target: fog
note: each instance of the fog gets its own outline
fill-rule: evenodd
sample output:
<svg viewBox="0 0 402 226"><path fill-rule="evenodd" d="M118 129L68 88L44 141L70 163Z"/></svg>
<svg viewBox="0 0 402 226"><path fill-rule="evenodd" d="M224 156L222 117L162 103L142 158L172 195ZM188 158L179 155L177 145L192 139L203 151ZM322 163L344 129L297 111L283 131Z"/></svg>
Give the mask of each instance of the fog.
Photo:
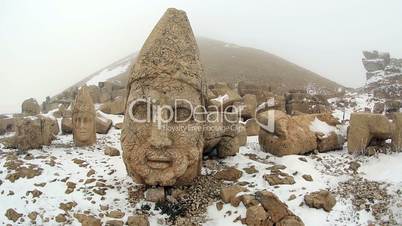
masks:
<svg viewBox="0 0 402 226"><path fill-rule="evenodd" d="M358 0L248 1L233 0L229 1L218 0L174 1L159 0L147 1L70 1L38 0L32 1L0 0L0 82L1 86L0 105L0 113L19 112L23 100L32 97L37 98L41 103L47 95L54 95L92 73L123 57L140 49L144 41L166 8L173 7L186 10L196 36L202 36L237 44L261 49L284 58L345 86L356 87L364 84L365 76L361 61L363 49L389 51L393 57L402 57L402 1L396 0L378 1Z"/></svg>

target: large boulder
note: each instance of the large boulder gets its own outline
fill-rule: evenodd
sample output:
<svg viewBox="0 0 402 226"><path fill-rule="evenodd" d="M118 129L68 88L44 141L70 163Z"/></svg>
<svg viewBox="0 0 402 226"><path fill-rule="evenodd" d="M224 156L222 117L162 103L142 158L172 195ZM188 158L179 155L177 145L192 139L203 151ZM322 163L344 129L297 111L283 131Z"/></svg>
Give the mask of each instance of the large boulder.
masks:
<svg viewBox="0 0 402 226"><path fill-rule="evenodd" d="M305 195L304 198L305 203L310 207L319 209L320 208L324 209L325 211L330 212L335 205L336 204L336 200L335 198L329 191L325 190L321 190L319 191L310 193Z"/></svg>
<svg viewBox="0 0 402 226"><path fill-rule="evenodd" d="M383 103L375 103L373 107L373 113L378 114L382 114L384 112L385 104Z"/></svg>
<svg viewBox="0 0 402 226"><path fill-rule="evenodd" d="M94 104L95 103L100 103L100 93L101 95L99 87L95 85L90 85L89 87L88 85L88 90Z"/></svg>
<svg viewBox="0 0 402 226"><path fill-rule="evenodd" d="M350 119L350 125L348 131L348 153L364 153L366 148L367 148L372 140L386 140L392 138L392 125L389 121L385 116L380 114L362 113L352 113Z"/></svg>
<svg viewBox="0 0 402 226"><path fill-rule="evenodd" d="M149 219L148 221L148 216L144 215L135 215L137 216L132 216L128 217L127 222L128 226L150 226Z"/></svg>
<svg viewBox="0 0 402 226"><path fill-rule="evenodd" d="M118 90L113 90L112 93L112 99L114 99L118 97L124 97L122 98L126 97L127 93L127 90L125 89L116 89Z"/></svg>
<svg viewBox="0 0 402 226"><path fill-rule="evenodd" d="M392 141L394 150L400 152L402 151L402 113L394 113L395 130L394 131Z"/></svg>
<svg viewBox="0 0 402 226"><path fill-rule="evenodd" d="M384 70L386 66L384 59L372 59L368 60L366 59L362 59L362 62L364 67L368 72L372 72L380 70Z"/></svg>
<svg viewBox="0 0 402 226"><path fill-rule="evenodd" d="M363 50L363 54L366 59L375 59L379 58L379 52L375 50L371 51L369 51L365 50L364 52Z"/></svg>
<svg viewBox="0 0 402 226"><path fill-rule="evenodd" d="M312 95L308 94L305 90L291 90L285 95L286 109L287 114L293 115L303 113L309 114L318 113L322 113L329 112L330 110L329 104L324 96L320 95Z"/></svg>
<svg viewBox="0 0 402 226"><path fill-rule="evenodd" d="M333 150L337 150L342 148L345 140L339 133L335 126L339 123L330 113L314 114L305 114L294 116L290 116L280 111L271 111L260 113L257 120L260 124L259 140L260 144L264 150L278 156L294 154L301 154L312 151L317 149L320 152L324 152ZM271 129L269 126L271 123Z"/></svg>
<svg viewBox="0 0 402 226"><path fill-rule="evenodd" d="M252 206L248 208L247 207L246 215L246 219L245 221L248 226L264 226L267 218L268 216L266 212L262 206L258 205L254 206Z"/></svg>
<svg viewBox="0 0 402 226"><path fill-rule="evenodd" d="M203 152L207 154L212 151L216 150L219 157L223 158L223 157L236 155L238 153L240 144L246 142L247 137L244 137L245 129L239 123L238 115L236 114L220 112L214 112L216 111L208 113L208 121L205 128L203 135L204 139L204 143Z"/></svg>
<svg viewBox="0 0 402 226"><path fill-rule="evenodd" d="M63 117L61 121L61 130L63 134L72 134L73 130L72 118L70 117Z"/></svg>
<svg viewBox="0 0 402 226"><path fill-rule="evenodd" d="M334 150L338 150L342 149L345 142L345 138L343 137L335 126L339 124L338 120L330 113L324 113L320 114L305 114L292 117L302 126L310 129L310 131L314 132L317 139L317 150L320 152L325 152Z"/></svg>
<svg viewBox="0 0 402 226"><path fill-rule="evenodd" d="M241 117L244 119L255 118L256 114L257 100L256 96L251 94L247 94L242 97L242 102Z"/></svg>
<svg viewBox="0 0 402 226"><path fill-rule="evenodd" d="M54 119L43 116L32 118L20 118L16 120L16 133L13 139L14 145L12 145L20 150L26 150L33 149L42 148L43 145L50 145L52 140L54 139L59 132L58 122Z"/></svg>
<svg viewBox="0 0 402 226"><path fill-rule="evenodd" d="M236 185L230 185L232 186L225 187L221 189L220 196L223 202L225 203L229 203L235 198L238 193L247 191L247 189L243 187Z"/></svg>
<svg viewBox="0 0 402 226"><path fill-rule="evenodd" d="M109 114L119 115L124 114L125 106L125 98L123 97L118 97L114 99L113 100L102 104L99 109L101 111L104 113Z"/></svg>
<svg viewBox="0 0 402 226"><path fill-rule="evenodd" d="M257 100L257 103L260 104L267 101L269 99L275 95L271 92L271 87L267 85L263 84L256 84L243 81L240 81L237 86L238 91L239 95L243 97L248 94L255 95Z"/></svg>
<svg viewBox="0 0 402 226"><path fill-rule="evenodd" d="M247 135L248 136L257 136L259 134L260 128L259 124L258 124L256 119L254 118L250 118L252 119L248 119L245 123L245 127Z"/></svg>
<svg viewBox="0 0 402 226"><path fill-rule="evenodd" d="M392 113L399 112L402 106L400 101L394 100L389 100L385 102L385 112L388 113Z"/></svg>
<svg viewBox="0 0 402 226"><path fill-rule="evenodd" d="M32 98L25 100L22 104L22 114L23 114L27 116L31 116L39 114L41 108L37 101L33 98Z"/></svg>
<svg viewBox="0 0 402 226"><path fill-rule="evenodd" d="M11 118L5 117L7 118L1 118L0 121L0 135L2 135L8 132L14 132L15 130L15 118Z"/></svg>
<svg viewBox="0 0 402 226"><path fill-rule="evenodd" d="M216 98L212 99L209 100L209 105L210 107L215 106L215 109L220 111L224 111L227 107L229 107L235 103L241 101L241 97L239 95L236 90L232 89L225 83L215 83L217 84L210 85L209 88Z"/></svg>
<svg viewBox="0 0 402 226"><path fill-rule="evenodd" d="M317 139L317 148L318 152L325 152L335 150L340 150L342 149L345 142L345 138L341 135L336 133L337 132L331 132L328 134L320 133L316 133Z"/></svg>
<svg viewBox="0 0 402 226"><path fill-rule="evenodd" d="M104 117L100 114L98 112L96 119L96 133L101 134L107 134L110 129L112 126L112 120L108 119Z"/></svg>
<svg viewBox="0 0 402 226"><path fill-rule="evenodd" d="M301 154L315 150L317 146L317 140L314 132L313 132L307 127L302 125L290 116L280 111L272 110L258 114L258 122L265 126L260 129L259 136L259 142L263 150L277 156L281 156L295 154ZM269 124L273 125L273 128L268 128Z"/></svg>
<svg viewBox="0 0 402 226"><path fill-rule="evenodd" d="M239 146L245 146L247 143L247 134L246 129L244 124L239 124L239 132L237 137Z"/></svg>
<svg viewBox="0 0 402 226"><path fill-rule="evenodd" d="M260 191L256 193L256 199L260 202L262 206L265 210L267 214L267 223L269 222L271 225L286 225L300 226L304 226L304 224L300 218L295 215L288 209L287 205L280 200L276 195L271 192L267 191ZM264 224L265 225L270 225L270 224ZM286 224L291 223L293 224Z"/></svg>

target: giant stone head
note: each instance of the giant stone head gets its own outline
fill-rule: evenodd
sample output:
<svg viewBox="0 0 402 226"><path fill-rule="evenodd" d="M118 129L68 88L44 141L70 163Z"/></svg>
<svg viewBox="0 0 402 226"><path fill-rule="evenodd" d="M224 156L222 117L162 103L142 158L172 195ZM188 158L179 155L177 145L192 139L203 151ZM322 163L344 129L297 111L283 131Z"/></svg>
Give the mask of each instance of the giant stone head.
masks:
<svg viewBox="0 0 402 226"><path fill-rule="evenodd" d="M88 89L86 86L80 87L80 89L76 97L73 109L72 116L73 132L73 136L74 142L76 146L88 146L96 143L96 130L95 111L93 102Z"/></svg>
<svg viewBox="0 0 402 226"><path fill-rule="evenodd" d="M204 106L206 93L204 75L199 57L199 51L192 30L185 12L174 9L168 9L155 27L143 46L136 61L131 70L128 85L128 95L123 128L121 138L123 153L123 158L129 175L133 177L136 182L145 184L166 186L188 184L199 174L204 144L203 132L199 129L202 124L202 110L195 106Z"/></svg>

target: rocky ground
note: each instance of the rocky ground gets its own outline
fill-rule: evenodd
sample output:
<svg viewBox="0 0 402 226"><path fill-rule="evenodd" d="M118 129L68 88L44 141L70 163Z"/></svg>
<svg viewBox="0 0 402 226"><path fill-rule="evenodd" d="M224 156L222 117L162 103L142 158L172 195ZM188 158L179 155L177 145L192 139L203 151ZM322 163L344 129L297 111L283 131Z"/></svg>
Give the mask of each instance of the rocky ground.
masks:
<svg viewBox="0 0 402 226"><path fill-rule="evenodd" d="M241 195L252 194L266 189L277 195L281 201L287 204L290 211L301 218L306 225L367 225L371 223L387 225L402 225L402 178L400 172L402 172L402 153L378 153L373 156L353 157L345 150L301 156L294 155L278 157L262 152L256 136L249 137L246 146L242 146L238 155L224 159L205 158L203 174L193 186L170 190L172 198L163 204L147 201L144 192L146 188L135 184L127 174L120 154L114 148L120 149L120 130L113 128L107 135L98 135L98 145L88 148L74 148L71 135L60 135L51 145L39 150L33 150L21 153L1 147L0 172L0 224L41 225L78 225L83 222L100 222L110 225L121 225L133 221L133 216L149 216L150 225L186 225L197 222L201 225L242 225L246 216L246 208L242 202L236 207L229 203L225 205L221 200L220 193L222 188L235 184L247 188ZM329 190L336 198L336 204L330 212L320 209L311 208L306 204L305 195L322 189ZM115 123L122 122L122 117L109 115Z"/></svg>

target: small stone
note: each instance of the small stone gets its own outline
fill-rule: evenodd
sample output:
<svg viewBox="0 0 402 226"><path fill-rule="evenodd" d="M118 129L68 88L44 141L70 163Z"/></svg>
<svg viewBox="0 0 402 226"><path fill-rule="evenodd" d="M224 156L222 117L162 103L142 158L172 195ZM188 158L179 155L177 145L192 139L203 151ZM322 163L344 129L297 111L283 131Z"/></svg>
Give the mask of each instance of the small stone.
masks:
<svg viewBox="0 0 402 226"><path fill-rule="evenodd" d="M267 213L270 220L275 223L279 222L282 219L286 216L291 215L292 215L286 204L281 201L274 193L267 191L260 191L255 193L256 197L256 198L261 204Z"/></svg>
<svg viewBox="0 0 402 226"><path fill-rule="evenodd" d="M41 196L42 192L36 189L35 189L31 191L27 191L26 194L27 197L29 194L33 194L32 195L33 198L37 198Z"/></svg>
<svg viewBox="0 0 402 226"><path fill-rule="evenodd" d="M222 189L220 194L221 198L224 203L229 203L239 192L243 192L247 190L246 188L235 185L233 185Z"/></svg>
<svg viewBox="0 0 402 226"><path fill-rule="evenodd" d="M100 205L100 209L103 211L105 211L109 210L109 206L107 205Z"/></svg>
<svg viewBox="0 0 402 226"><path fill-rule="evenodd" d="M112 156L118 156L120 155L120 151L117 149L113 147L107 146L104 152L105 155Z"/></svg>
<svg viewBox="0 0 402 226"><path fill-rule="evenodd" d="M94 169L92 169L88 171L87 176L87 177L91 177L90 176L95 174L96 173Z"/></svg>
<svg viewBox="0 0 402 226"><path fill-rule="evenodd" d="M282 170L287 168L285 167L287 166L281 165L277 164L279 165L275 165L267 168L267 169L272 170Z"/></svg>
<svg viewBox="0 0 402 226"><path fill-rule="evenodd" d="M117 129L122 129L123 127L123 123L117 123L113 126Z"/></svg>
<svg viewBox="0 0 402 226"><path fill-rule="evenodd" d="M280 185L291 184L295 184L295 181L293 177L283 172L279 172L281 171L273 173L264 175L263 177L271 186Z"/></svg>
<svg viewBox="0 0 402 226"><path fill-rule="evenodd" d="M75 215L74 213L74 217L80 222L82 226L100 226L102 225L101 220L93 216L91 216L89 215L76 213Z"/></svg>
<svg viewBox="0 0 402 226"><path fill-rule="evenodd" d="M165 201L165 191L163 187L159 187L157 188L151 188L147 190L145 194L145 198L147 201L154 202L161 202Z"/></svg>
<svg viewBox="0 0 402 226"><path fill-rule="evenodd" d="M119 219L124 217L125 215L125 213L120 211L121 210L115 210L113 211L112 211L106 214L106 216L110 217L111 218L117 218Z"/></svg>
<svg viewBox="0 0 402 226"><path fill-rule="evenodd" d="M89 178L91 179L87 179L84 184L89 184L94 182L97 180L94 178Z"/></svg>
<svg viewBox="0 0 402 226"><path fill-rule="evenodd" d="M220 201L216 203L216 207L218 211L222 210L223 208L224 203Z"/></svg>
<svg viewBox="0 0 402 226"><path fill-rule="evenodd" d="M105 189L93 189L93 192L97 194L102 196L106 195L106 193Z"/></svg>
<svg viewBox="0 0 402 226"><path fill-rule="evenodd" d="M242 175L242 171L239 170L233 167L229 167L229 168L222 170L218 172L213 176L216 178L222 180L233 181L237 181Z"/></svg>
<svg viewBox="0 0 402 226"><path fill-rule="evenodd" d="M60 223L65 222L66 222L67 219L66 218L64 214L58 214L55 218L56 222Z"/></svg>
<svg viewBox="0 0 402 226"><path fill-rule="evenodd" d="M67 182L67 188L65 192L66 194L70 194L71 193L75 190L76 184L73 182L69 182L71 181Z"/></svg>
<svg viewBox="0 0 402 226"><path fill-rule="evenodd" d="M307 162L307 159L304 157L300 157L298 158L300 161Z"/></svg>
<svg viewBox="0 0 402 226"><path fill-rule="evenodd" d="M306 203L309 207L318 208L316 209L323 208L325 211L330 212L335 205L336 204L336 200L335 198L329 191L325 190L322 190L308 194L307 193L304 197L305 204Z"/></svg>
<svg viewBox="0 0 402 226"><path fill-rule="evenodd" d="M148 217L145 215L138 215L136 216L132 216L128 217L128 218L127 222L128 226L149 226L150 224L148 220Z"/></svg>
<svg viewBox="0 0 402 226"><path fill-rule="evenodd" d="M305 175L307 174L303 175L302 174L303 179L305 179L307 181L313 181L313 177L312 179L311 175Z"/></svg>
<svg viewBox="0 0 402 226"><path fill-rule="evenodd" d="M59 205L59 209L61 209L65 211L66 212L70 211L71 209L77 205L77 203L75 202L69 202L65 203L60 203Z"/></svg>
<svg viewBox="0 0 402 226"><path fill-rule="evenodd" d="M120 220L108 220L105 224L105 226L123 226L124 224L124 222Z"/></svg>
<svg viewBox="0 0 402 226"><path fill-rule="evenodd" d="M17 222L19 218L23 216L23 214L21 214L15 211L15 210L11 208L7 210L5 214L6 217L10 220L14 222Z"/></svg>
<svg viewBox="0 0 402 226"><path fill-rule="evenodd" d="M354 161L350 162L349 163L349 169L356 172L359 167L361 166L358 162Z"/></svg>
<svg viewBox="0 0 402 226"><path fill-rule="evenodd" d="M73 162L81 167L85 167L86 165L86 161L79 159L76 158L72 159Z"/></svg>
<svg viewBox="0 0 402 226"><path fill-rule="evenodd" d="M288 201L290 201L296 199L296 195L293 194L289 196Z"/></svg>
<svg viewBox="0 0 402 226"><path fill-rule="evenodd" d="M29 219L32 219L30 220L35 221L38 215L39 214L35 211L32 212L27 215Z"/></svg>
<svg viewBox="0 0 402 226"><path fill-rule="evenodd" d="M258 205L259 206L252 206L248 208L247 207L246 216L246 224L254 226L263 225L264 221L266 220L268 216L266 212L262 206Z"/></svg>
<svg viewBox="0 0 402 226"><path fill-rule="evenodd" d="M242 195L241 198L242 203L248 208L249 207L259 205L259 202L256 200L254 195Z"/></svg>
<svg viewBox="0 0 402 226"><path fill-rule="evenodd" d="M251 166L247 168L243 168L244 171L248 174L254 174L258 172L258 170L256 170L254 165L252 166Z"/></svg>
<svg viewBox="0 0 402 226"><path fill-rule="evenodd" d="M34 185L38 187L43 187L48 183L44 182L41 182L43 183L35 183Z"/></svg>

